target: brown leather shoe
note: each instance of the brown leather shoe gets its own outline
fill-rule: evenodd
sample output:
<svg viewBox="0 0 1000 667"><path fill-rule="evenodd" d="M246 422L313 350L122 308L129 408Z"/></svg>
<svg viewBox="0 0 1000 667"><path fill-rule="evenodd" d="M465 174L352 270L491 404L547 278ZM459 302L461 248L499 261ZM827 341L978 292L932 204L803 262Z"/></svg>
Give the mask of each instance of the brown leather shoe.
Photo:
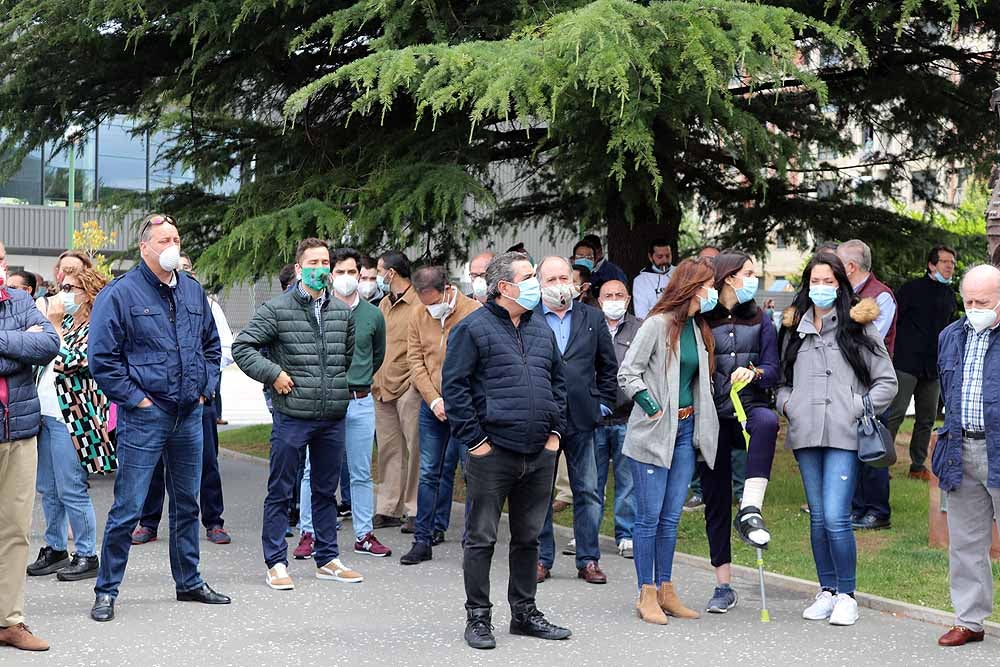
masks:
<svg viewBox="0 0 1000 667"><path fill-rule="evenodd" d="M975 632L963 626L953 626L950 630L939 638L938 643L940 646L953 647L962 646L971 642L980 642L984 640L985 632L983 631Z"/></svg>
<svg viewBox="0 0 1000 667"><path fill-rule="evenodd" d="M559 513L565 510L570 507L570 503L562 500L555 500L552 504L553 513Z"/></svg>
<svg viewBox="0 0 1000 667"><path fill-rule="evenodd" d="M537 569L536 580L538 584L543 583L546 579L551 578L551 571L540 563L537 565Z"/></svg>
<svg viewBox="0 0 1000 667"><path fill-rule="evenodd" d="M23 623L18 624L0 629L0 645L7 645L21 650L30 651L45 651L50 648L47 642L33 635L29 628Z"/></svg>
<svg viewBox="0 0 1000 667"><path fill-rule="evenodd" d="M912 479L924 481L930 481L931 478L930 473L927 469L917 471L910 471L908 475L909 478Z"/></svg>
<svg viewBox="0 0 1000 667"><path fill-rule="evenodd" d="M658 592L658 601L661 607L666 614L679 618L694 619L700 618L700 613L686 607L677 595L672 582L662 582L659 587Z"/></svg>
<svg viewBox="0 0 1000 667"><path fill-rule="evenodd" d="M578 571L578 577L585 580L587 583L596 584L607 584L607 578L600 568L597 561L589 561L584 568L580 568Z"/></svg>

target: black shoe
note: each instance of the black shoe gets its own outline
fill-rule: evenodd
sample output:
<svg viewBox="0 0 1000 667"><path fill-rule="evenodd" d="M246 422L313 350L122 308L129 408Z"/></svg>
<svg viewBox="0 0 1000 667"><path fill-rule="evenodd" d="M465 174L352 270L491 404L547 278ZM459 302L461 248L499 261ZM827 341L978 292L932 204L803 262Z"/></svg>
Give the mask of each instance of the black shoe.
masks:
<svg viewBox="0 0 1000 667"><path fill-rule="evenodd" d="M376 514L373 519L373 528L377 529L394 527L398 527L402 525L402 520L396 517L390 516L388 515Z"/></svg>
<svg viewBox="0 0 1000 667"><path fill-rule="evenodd" d="M412 517L408 517L402 525L400 532L404 534L415 534L415 519Z"/></svg>
<svg viewBox="0 0 1000 667"><path fill-rule="evenodd" d="M752 506L747 506L739 511L734 520L734 528L742 541L750 547L762 549L767 549L769 544L770 534L764 522L759 508ZM766 541L760 542L755 541L749 536L756 531L761 531L767 534Z"/></svg>
<svg viewBox="0 0 1000 667"><path fill-rule="evenodd" d="M76 581L85 579L96 578L99 567L99 560L97 555L91 556L82 556L74 553L70 564L57 572L57 579L61 581Z"/></svg>
<svg viewBox="0 0 1000 667"><path fill-rule="evenodd" d="M471 648L480 649L492 649L496 647L496 641L492 631L494 627L491 623L491 611L488 609L467 610L467 623L464 635L465 640Z"/></svg>
<svg viewBox="0 0 1000 667"><path fill-rule="evenodd" d="M338 505L337 514L338 518L344 519L345 518L352 518L352 509L351 504L347 503L342 503Z"/></svg>
<svg viewBox="0 0 1000 667"><path fill-rule="evenodd" d="M401 564L406 565L412 565L431 560L432 558L432 550L431 546L420 542L414 542L412 547L409 552L402 556L400 560Z"/></svg>
<svg viewBox="0 0 1000 667"><path fill-rule="evenodd" d="M437 546L445 542L445 531L434 531L432 537L431 546Z"/></svg>
<svg viewBox="0 0 1000 667"><path fill-rule="evenodd" d="M203 584L201 587L190 591L176 592L176 599L179 601L193 601L208 604L230 604L231 600L229 597L216 592L207 585L209 584Z"/></svg>
<svg viewBox="0 0 1000 667"><path fill-rule="evenodd" d="M66 550L56 551L52 547L46 546L39 550L39 555L35 562L27 566L26 570L28 575L33 576L42 576L52 574L69 565L71 561L69 554Z"/></svg>
<svg viewBox="0 0 1000 667"><path fill-rule="evenodd" d="M94 621L103 622L114 620L115 615L114 608L115 598L108 594L97 594L91 612L91 617Z"/></svg>
<svg viewBox="0 0 1000 667"><path fill-rule="evenodd" d="M514 612L510 624L510 634L528 636L548 640L564 640L571 636L571 630L551 624L545 619L543 613L533 607L523 612Z"/></svg>
<svg viewBox="0 0 1000 667"><path fill-rule="evenodd" d="M868 513L859 520L852 522L852 529L857 530L870 530L887 529L891 527L891 521L887 518L877 518L874 514Z"/></svg>

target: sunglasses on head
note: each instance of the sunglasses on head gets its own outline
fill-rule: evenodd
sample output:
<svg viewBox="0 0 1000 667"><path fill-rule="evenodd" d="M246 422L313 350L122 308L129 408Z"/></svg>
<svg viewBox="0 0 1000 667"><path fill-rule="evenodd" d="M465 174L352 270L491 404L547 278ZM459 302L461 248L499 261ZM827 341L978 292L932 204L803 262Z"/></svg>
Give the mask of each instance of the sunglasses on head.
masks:
<svg viewBox="0 0 1000 667"><path fill-rule="evenodd" d="M157 226L166 223L177 226L174 220L171 216L157 214L149 217L145 222L142 227L139 234L140 238L149 229L153 226Z"/></svg>

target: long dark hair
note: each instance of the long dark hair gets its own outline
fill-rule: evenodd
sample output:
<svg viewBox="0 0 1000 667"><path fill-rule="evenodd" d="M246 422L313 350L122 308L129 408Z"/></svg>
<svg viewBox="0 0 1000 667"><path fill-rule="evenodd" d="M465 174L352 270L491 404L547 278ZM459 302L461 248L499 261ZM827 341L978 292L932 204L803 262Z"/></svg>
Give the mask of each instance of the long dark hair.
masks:
<svg viewBox="0 0 1000 667"><path fill-rule="evenodd" d="M711 261L701 258L685 259L672 272L668 285L657 302L650 311L647 317L662 314L666 317L668 323L667 334L671 350L679 354L678 348L681 332L689 317L688 312L691 301L706 282L713 279L714 273ZM710 372L714 372L714 337L704 318L700 313L695 315L695 323L700 329L707 349L710 366Z"/></svg>
<svg viewBox="0 0 1000 667"><path fill-rule="evenodd" d="M871 374L862 354L863 348L873 353L878 346L866 335L864 325L853 320L849 311L858 300L848 279L844 265L836 255L827 251L823 251L813 256L803 272L799 290L792 302L794 317L791 326L783 327L779 336L779 350L785 338L790 336L782 360L783 372L786 381L790 386L793 382L794 367L803 338L794 334L794 330L807 310L813 306L809 293L811 274L816 266L825 265L830 267L838 283L837 297L834 305L837 321L836 339L841 352L851 367L861 384L867 387L871 385Z"/></svg>
<svg viewBox="0 0 1000 667"><path fill-rule="evenodd" d="M715 286L720 294L720 303L717 308L726 313L730 312L721 303L721 294L726 284L726 279L739 273L747 261L753 261L749 255L741 251L733 249L729 249L712 259L715 271ZM751 300L742 304L737 303L731 312L742 319L751 319L756 313L758 309L755 300ZM717 314L713 310L713 315Z"/></svg>

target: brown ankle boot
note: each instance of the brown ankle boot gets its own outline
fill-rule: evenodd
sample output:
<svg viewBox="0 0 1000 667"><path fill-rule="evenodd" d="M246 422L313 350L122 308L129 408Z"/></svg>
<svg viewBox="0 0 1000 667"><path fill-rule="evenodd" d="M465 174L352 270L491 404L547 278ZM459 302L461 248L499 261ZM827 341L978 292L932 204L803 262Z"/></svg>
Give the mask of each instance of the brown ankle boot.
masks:
<svg viewBox="0 0 1000 667"><path fill-rule="evenodd" d="M0 628L0 645L8 645L26 651L45 651L49 649L49 644L43 640L33 635L26 625L19 623L19 624L7 627Z"/></svg>
<svg viewBox="0 0 1000 667"><path fill-rule="evenodd" d="M668 619L661 608L657 601L657 592L655 587L651 585L642 585L640 595L636 604L638 614L642 620L648 623L664 625L668 624Z"/></svg>
<svg viewBox="0 0 1000 667"><path fill-rule="evenodd" d="M664 582L660 584L657 596L658 603L664 612L672 616L680 618L694 619L701 618L699 613L686 607L679 599L673 587L672 582Z"/></svg>

